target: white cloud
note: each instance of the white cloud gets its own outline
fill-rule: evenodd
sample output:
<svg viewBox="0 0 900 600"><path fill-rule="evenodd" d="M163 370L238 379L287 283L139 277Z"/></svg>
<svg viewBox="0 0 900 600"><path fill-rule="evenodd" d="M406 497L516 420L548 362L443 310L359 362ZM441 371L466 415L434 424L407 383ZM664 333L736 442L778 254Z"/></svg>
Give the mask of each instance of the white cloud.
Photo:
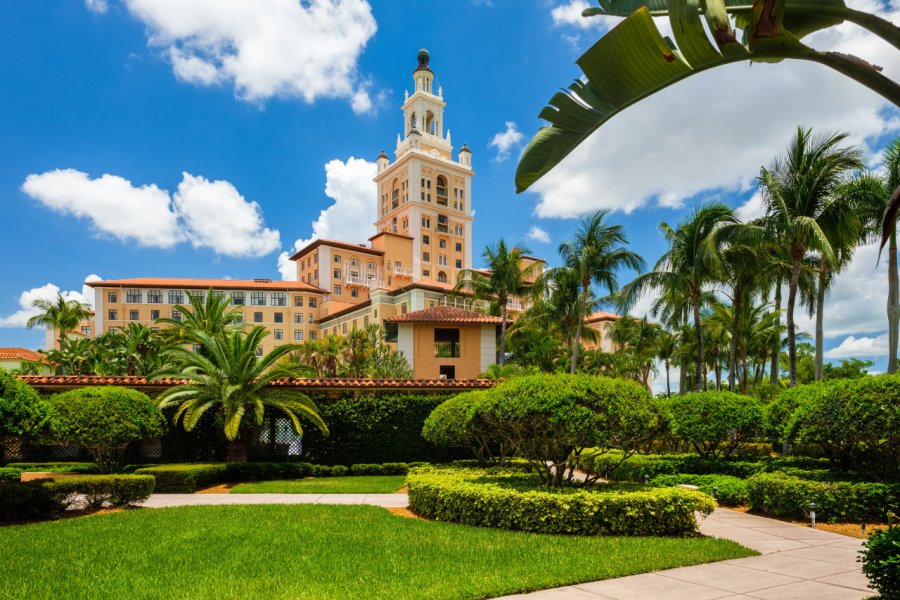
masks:
<svg viewBox="0 0 900 600"><path fill-rule="evenodd" d="M35 300L41 299L54 301L60 292L60 288L51 282L45 285L22 292L18 297L19 310L9 315L0 317L0 327L9 327L22 328L26 326L28 320L39 313L32 305ZM74 300L85 303L92 307L94 303L94 289L84 284L81 291L62 291L63 296L68 300ZM101 279L98 275L92 274L85 278L85 282L97 281Z"/></svg>
<svg viewBox="0 0 900 600"><path fill-rule="evenodd" d="M85 5L88 10L92 12L99 13L105 13L108 8L108 0L85 0Z"/></svg>
<svg viewBox="0 0 900 600"><path fill-rule="evenodd" d="M537 226L532 226L526 235L526 238L531 241L534 241L540 243L549 243L551 239L548 232Z"/></svg>
<svg viewBox="0 0 900 600"><path fill-rule="evenodd" d="M765 207L761 194L758 190L747 200L735 210L737 217L744 222L748 222L761 217L765 215Z"/></svg>
<svg viewBox="0 0 900 600"><path fill-rule="evenodd" d="M22 187L24 192L54 211L88 219L97 233L125 242L133 242L146 247L171 248L187 240L196 248L207 247L220 254L231 256L262 256L280 247L279 232L264 226L258 203L245 201L232 184L226 181L209 181L204 178L185 173L174 197L154 184L137 187L129 180L108 173L92 180L86 173L70 169L28 175Z"/></svg>
<svg viewBox="0 0 900 600"><path fill-rule="evenodd" d="M598 17L586 18L582 16L582 11L590 6L586 0L569 0L569 2L554 7L551 12L552 19L555 26L574 26L582 29L586 29L596 27L598 22Z"/></svg>
<svg viewBox="0 0 900 600"><path fill-rule="evenodd" d="M824 353L825 357L831 359L839 359L857 357L886 356L888 352L888 336L886 333L875 337L861 337L849 336L842 341L840 345L829 350Z"/></svg>
<svg viewBox="0 0 900 600"><path fill-rule="evenodd" d="M230 84L238 97L250 101L263 101L272 97L299 97L310 104L320 98L341 98L350 100L354 112L368 112L373 106L358 72L357 60L378 27L366 0L215 0L125 0L128 9L148 27L150 46L162 48L171 61L176 78L199 85Z"/></svg>
<svg viewBox="0 0 900 600"><path fill-rule="evenodd" d="M336 159L329 161L325 166L326 177L325 194L334 200L333 204L320 212L319 216L312 224L312 234L309 238L296 240L293 251L297 251L316 239L330 239L354 243L364 243L374 232L371 224L377 219L377 188L373 180L376 173L376 164L363 159L351 157L346 162ZM278 268L284 280L296 280L296 264L288 258L292 252L282 252L278 259Z"/></svg>
<svg viewBox="0 0 900 600"><path fill-rule="evenodd" d="M655 365L657 372L654 376L651 372L651 376L653 376L652 387L652 392L654 395L666 393L666 373L664 365L662 361L656 360ZM681 371L679 366L670 363L669 376L669 387L673 395L678 392L680 385L680 375Z"/></svg>
<svg viewBox="0 0 900 600"><path fill-rule="evenodd" d="M508 120L505 124L506 128L505 130L494 135L488 145L488 147L496 148L497 152L496 159L499 163L507 159L512 149L520 146L523 140L523 134L517 128L516 123Z"/></svg>
<svg viewBox="0 0 900 600"><path fill-rule="evenodd" d="M850 142L856 143L897 130L900 122L888 101L857 83L821 65L799 61L785 61L776 65L740 63L703 72L645 99L614 117L532 188L540 195L536 210L537 216L569 218L601 207L629 212L654 202L666 207L678 207L688 198L709 190L744 191L750 189L760 168L785 148L797 125L830 130L835 129L853 132ZM810 37L807 41L815 47L851 53L884 67L884 74L895 80L900 76L900 56L893 47L856 26L848 23ZM892 14L882 15L893 22L900 18L897 7Z"/></svg>

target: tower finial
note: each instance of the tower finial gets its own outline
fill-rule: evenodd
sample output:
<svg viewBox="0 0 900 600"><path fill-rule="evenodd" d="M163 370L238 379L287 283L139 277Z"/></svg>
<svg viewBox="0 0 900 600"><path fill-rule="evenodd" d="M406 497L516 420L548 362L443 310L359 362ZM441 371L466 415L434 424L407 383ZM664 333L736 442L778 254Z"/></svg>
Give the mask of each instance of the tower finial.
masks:
<svg viewBox="0 0 900 600"><path fill-rule="evenodd" d="M418 65L415 71L424 70L430 71L429 63L430 56L427 49L423 48L419 50L417 57Z"/></svg>

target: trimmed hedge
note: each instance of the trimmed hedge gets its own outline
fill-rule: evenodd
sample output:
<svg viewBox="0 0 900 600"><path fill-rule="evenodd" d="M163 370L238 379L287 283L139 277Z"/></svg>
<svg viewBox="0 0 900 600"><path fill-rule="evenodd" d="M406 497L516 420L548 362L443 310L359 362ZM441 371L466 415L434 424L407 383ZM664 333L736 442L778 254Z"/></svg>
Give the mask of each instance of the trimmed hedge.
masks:
<svg viewBox="0 0 900 600"><path fill-rule="evenodd" d="M866 520L885 521L889 511L900 512L900 484L836 482L825 482L806 480L778 473L762 473L751 477L746 481L750 511L776 516L807 519L809 502L815 502L817 518L823 521L861 521Z"/></svg>
<svg viewBox="0 0 900 600"><path fill-rule="evenodd" d="M7 467L20 469L26 472L42 472L65 473L93 474L99 472L97 465L95 463L81 462L16 462L5 465Z"/></svg>
<svg viewBox="0 0 900 600"><path fill-rule="evenodd" d="M49 519L63 511L66 507L58 498L47 493L43 487L44 481L34 481L22 483L17 482L0 484L0 522L7 521L21 521L44 520Z"/></svg>
<svg viewBox="0 0 900 600"><path fill-rule="evenodd" d="M697 485L700 491L715 497L720 505L729 506L742 506L748 503L747 486L745 480L733 476L723 475L674 474L676 475L660 475L650 480L651 484L662 486L675 486L681 484Z"/></svg>
<svg viewBox="0 0 900 600"><path fill-rule="evenodd" d="M55 498L68 508L82 506L92 509L97 509L105 506L124 507L146 499L154 492L155 479L148 475L74 475L58 479L41 480L41 486L45 493Z"/></svg>
<svg viewBox="0 0 900 600"><path fill-rule="evenodd" d="M875 532L865 543L865 549L861 558L863 571L869 579L871 587L878 591L882 599L900 598L900 527L895 527L891 529Z"/></svg>
<svg viewBox="0 0 900 600"><path fill-rule="evenodd" d="M192 493L200 489L223 482L225 474L225 464L175 464L141 468L135 470L135 474L152 476L155 481L155 490L159 493Z"/></svg>
<svg viewBox="0 0 900 600"><path fill-rule="evenodd" d="M662 401L663 411L673 434L685 443L693 446L700 456L711 458L726 458L736 451L740 444L751 442L764 431L763 405L756 399L726 391L707 391L690 393Z"/></svg>
<svg viewBox="0 0 900 600"><path fill-rule="evenodd" d="M535 476L530 476L531 485L523 486L523 471L500 468L487 469L441 468L434 467L412 470L407 479L410 508L416 514L441 521L551 534L604 535L690 535L697 531L695 510L708 515L717 506L712 498L703 493L679 488L661 488L649 489L633 486L630 491L619 486L610 487L610 491L565 488L551 491L539 485Z"/></svg>
<svg viewBox="0 0 900 600"><path fill-rule="evenodd" d="M12 483L19 482L21 478L22 470L17 468L5 467L0 467L0 484L7 483Z"/></svg>

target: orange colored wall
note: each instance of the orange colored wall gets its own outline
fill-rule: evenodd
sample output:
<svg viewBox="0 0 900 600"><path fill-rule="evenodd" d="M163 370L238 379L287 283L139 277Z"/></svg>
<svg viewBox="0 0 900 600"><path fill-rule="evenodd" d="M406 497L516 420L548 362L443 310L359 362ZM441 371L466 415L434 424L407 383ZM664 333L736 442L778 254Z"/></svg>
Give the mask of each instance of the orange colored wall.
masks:
<svg viewBox="0 0 900 600"><path fill-rule="evenodd" d="M414 378L438 378L440 365L454 365L456 369L455 378L460 379L476 379L480 374L480 346L481 326L477 324L471 325L416 323L413 330L414 342ZM434 328L458 328L460 332L460 358L439 358L434 356Z"/></svg>

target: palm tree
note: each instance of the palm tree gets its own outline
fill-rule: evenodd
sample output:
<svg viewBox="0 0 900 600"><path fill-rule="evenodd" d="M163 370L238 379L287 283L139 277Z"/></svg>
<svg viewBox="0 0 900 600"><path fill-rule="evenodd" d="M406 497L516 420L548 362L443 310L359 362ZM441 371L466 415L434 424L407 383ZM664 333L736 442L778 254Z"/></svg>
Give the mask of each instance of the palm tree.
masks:
<svg viewBox="0 0 900 600"><path fill-rule="evenodd" d="M58 334L59 351L65 349L68 333L76 329L81 321L89 317L92 309L86 304L76 300L68 300L60 292L55 300L35 299L31 306L41 312L27 320L26 328L31 329L37 326L52 327Z"/></svg>
<svg viewBox="0 0 900 600"><path fill-rule="evenodd" d="M159 318L156 323L171 325L165 332L173 343L179 344L190 343L198 344L198 333L204 333L213 336L239 329L243 326L243 316L240 310L231 306L230 299L209 289L205 293L187 290L186 294L189 300L189 306L177 305L172 309L181 315L181 319L169 318Z"/></svg>
<svg viewBox="0 0 900 600"><path fill-rule="evenodd" d="M791 259L791 276L789 281L786 313L788 336L789 383L791 387L796 386L796 341L794 315L802 265L809 251L816 252L831 264L837 264L837 257L822 227L825 222L853 223L858 219L846 200L833 194L848 171L862 169L864 165L862 153L857 147L840 147L848 135L844 133L832 133L813 135L810 129L798 128L785 156L775 159L768 168L762 168L758 181L766 208L767 216L771 217L780 232Z"/></svg>
<svg viewBox="0 0 900 600"><path fill-rule="evenodd" d="M172 422L180 422L190 432L210 409L220 410L224 418L224 432L228 442L228 462L247 462L247 442L252 440L251 431L263 425L266 408L275 409L287 417L298 435L302 435L301 417L311 422L327 436L328 430L313 401L302 393L269 387L274 379L298 377L299 369L279 366L279 359L294 349L293 345L281 345L262 357L257 356L257 350L268 333L264 327L258 326L248 331L224 331L215 336L203 331L193 332L192 337L202 349L197 353L181 347L173 348L170 356L176 368L157 374L153 378L175 377L188 379L187 383L171 387L157 398L160 409L177 407Z"/></svg>
<svg viewBox="0 0 900 600"><path fill-rule="evenodd" d="M572 349L572 360L570 372L575 374L578 364L578 351L586 314L586 308L593 297L592 283L606 289L608 298L619 292L618 271L624 267L637 271L644 269L644 261L638 254L626 249L627 238L621 225L612 225L607 220L608 210L599 210L590 215L583 217L573 239L562 243L558 249L566 268L570 269L576 277L580 285L580 315L576 327Z"/></svg>
<svg viewBox="0 0 900 600"><path fill-rule="evenodd" d="M620 302L623 307L630 307L645 293L651 290L659 290L664 294L687 299L693 316L696 344L693 387L695 391L700 391L703 381L703 369L705 358L701 314L704 299L708 297L708 288L715 282L720 280L722 269L719 250L715 244L722 239L717 233L721 228L738 224L738 220L731 209L722 203L713 202L698 207L675 228L664 222L660 223L660 229L669 244L668 249L657 262L653 271L640 275L623 288Z"/></svg>
<svg viewBox="0 0 900 600"><path fill-rule="evenodd" d="M662 361L665 370L666 378L666 394L667 398L671 398L670 372L671 362L675 359L677 351L678 343L677 337L666 330L661 330L656 341L656 358Z"/></svg>
<svg viewBox="0 0 900 600"><path fill-rule="evenodd" d="M475 300L488 299L499 307L502 318L498 362L502 367L506 361L506 336L508 317L508 301L515 297L523 297L528 294L541 268L541 263L535 262L523 268L523 257L530 252L524 245L509 247L502 238L496 245L486 246L482 254L486 270L465 269L459 272L454 292L470 292Z"/></svg>

